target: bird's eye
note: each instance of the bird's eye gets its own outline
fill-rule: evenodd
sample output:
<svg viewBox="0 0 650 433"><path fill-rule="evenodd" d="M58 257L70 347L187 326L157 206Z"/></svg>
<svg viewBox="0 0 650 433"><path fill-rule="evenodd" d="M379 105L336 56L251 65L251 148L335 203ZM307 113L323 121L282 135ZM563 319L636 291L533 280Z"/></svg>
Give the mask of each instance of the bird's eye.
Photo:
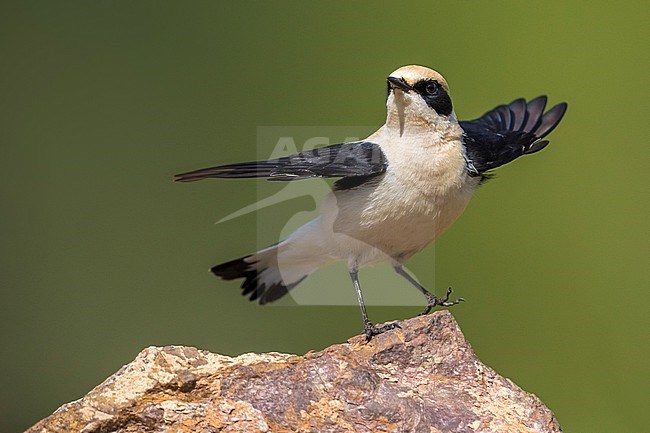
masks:
<svg viewBox="0 0 650 433"><path fill-rule="evenodd" d="M431 82L426 85L425 90L427 94L431 95L435 94L438 90L438 87L436 83L432 82Z"/></svg>

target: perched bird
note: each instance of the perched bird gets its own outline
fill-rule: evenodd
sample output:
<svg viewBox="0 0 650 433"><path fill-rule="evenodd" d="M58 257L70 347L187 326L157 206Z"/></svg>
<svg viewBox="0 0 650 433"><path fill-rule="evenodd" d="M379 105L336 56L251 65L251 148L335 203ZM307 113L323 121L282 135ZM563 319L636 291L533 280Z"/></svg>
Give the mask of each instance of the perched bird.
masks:
<svg viewBox="0 0 650 433"><path fill-rule="evenodd" d="M423 288L403 267L404 262L432 242L459 217L479 184L490 175L490 171L523 155L538 152L549 143L544 138L558 125L568 105L561 103L544 112L547 98L542 95L528 102L518 99L507 105L501 105L475 120L458 121L454 112L447 82L439 73L426 67L412 65L399 68L387 78L386 123L364 140L332 145L271 160L230 164L183 173L176 176L175 181L189 182L210 178L248 178L261 177L276 181L292 181L317 177L337 177L334 187L322 203L319 216L299 228L282 241L249 255L212 267L211 272L225 280L243 279L243 294L263 305L277 300L319 268L335 261L346 261L361 310L367 340L396 326L392 324L381 326L373 325L367 315L358 278L358 270L366 265L389 261L396 271L426 296L427 306L421 314L428 314L434 306L450 306L462 300L449 301L450 288L442 299Z"/></svg>

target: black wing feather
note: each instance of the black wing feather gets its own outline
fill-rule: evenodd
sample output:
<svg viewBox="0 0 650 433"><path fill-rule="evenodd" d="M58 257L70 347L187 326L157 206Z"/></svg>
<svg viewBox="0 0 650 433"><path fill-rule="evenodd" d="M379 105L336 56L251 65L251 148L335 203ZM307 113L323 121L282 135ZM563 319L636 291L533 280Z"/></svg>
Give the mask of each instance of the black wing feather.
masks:
<svg viewBox="0 0 650 433"><path fill-rule="evenodd" d="M181 182L190 182L210 178L252 178L261 177L276 181L289 181L317 177L369 178L385 172L387 165L387 161L378 144L370 142L361 141L332 145L307 151L284 157L263 161L259 161L231 164L197 170L176 175L175 180Z"/></svg>
<svg viewBox="0 0 650 433"><path fill-rule="evenodd" d="M487 171L508 163L522 155L536 152L544 148L549 142L541 139L548 135L560 122L567 108L567 103L560 103L544 113L547 100L546 96L540 96L527 103L524 99L518 99L507 105L499 106L477 119L469 121L461 121L460 125L464 132L464 143L466 147L468 159L468 165L476 169L472 174L481 175Z"/></svg>
<svg viewBox="0 0 650 433"><path fill-rule="evenodd" d="M527 121L522 130L532 131L536 129L539 125L541 123L542 115L546 107L547 99L545 96L540 96L530 101L527 105L527 112L530 114Z"/></svg>
<svg viewBox="0 0 650 433"><path fill-rule="evenodd" d="M526 120L528 116L526 108L526 101L522 98L516 100L510 105L510 109L513 114L513 122L510 129L516 130L520 130Z"/></svg>

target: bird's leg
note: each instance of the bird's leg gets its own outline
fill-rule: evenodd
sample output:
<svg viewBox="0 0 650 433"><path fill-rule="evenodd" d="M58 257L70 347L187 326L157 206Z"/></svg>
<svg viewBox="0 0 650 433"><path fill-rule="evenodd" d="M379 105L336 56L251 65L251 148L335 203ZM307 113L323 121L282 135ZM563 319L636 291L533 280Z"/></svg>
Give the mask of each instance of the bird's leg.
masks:
<svg viewBox="0 0 650 433"><path fill-rule="evenodd" d="M350 276L354 285L357 298L361 311L364 324L364 332L366 337L366 341L369 342L372 338L374 336L395 328L401 328L398 324L394 323L382 325L383 326L374 325L371 323L368 317L360 286L358 278L358 270L350 270Z"/></svg>
<svg viewBox="0 0 650 433"><path fill-rule="evenodd" d="M420 316L428 314L434 306L451 306L464 301L463 297L449 302L449 296L452 291L451 287L447 288L446 294L443 298L439 298L428 291L413 278L410 274L406 272L402 266L396 264L394 267L395 271L406 279L422 293L427 297L427 307L419 314Z"/></svg>

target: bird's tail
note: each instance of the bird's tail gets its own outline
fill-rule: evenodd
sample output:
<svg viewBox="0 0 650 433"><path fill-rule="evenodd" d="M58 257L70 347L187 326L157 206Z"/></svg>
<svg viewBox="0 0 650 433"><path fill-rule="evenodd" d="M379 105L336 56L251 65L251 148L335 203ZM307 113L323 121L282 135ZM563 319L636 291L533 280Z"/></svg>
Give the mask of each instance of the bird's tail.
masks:
<svg viewBox="0 0 650 433"><path fill-rule="evenodd" d="M217 265L211 268L212 273L225 280L245 279L241 286L243 296L249 296L250 301L258 301L261 305L278 300L285 295L318 267L313 264L303 261L293 262L280 252L284 249L286 241L274 245L247 256Z"/></svg>

